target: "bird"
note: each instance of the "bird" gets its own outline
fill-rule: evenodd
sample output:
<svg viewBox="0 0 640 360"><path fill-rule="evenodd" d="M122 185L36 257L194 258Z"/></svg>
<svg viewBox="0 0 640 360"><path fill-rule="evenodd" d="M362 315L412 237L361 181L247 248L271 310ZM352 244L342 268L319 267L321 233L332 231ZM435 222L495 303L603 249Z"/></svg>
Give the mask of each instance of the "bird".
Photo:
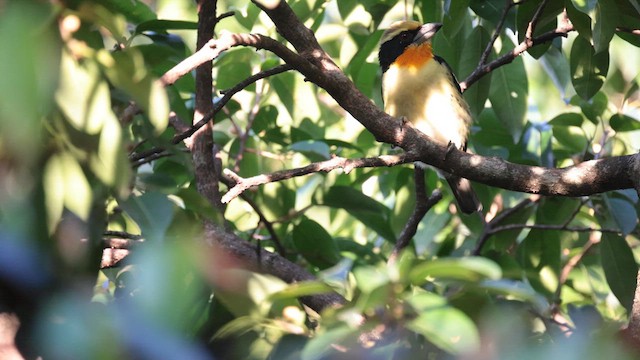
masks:
<svg viewBox="0 0 640 360"><path fill-rule="evenodd" d="M452 145L461 150L466 151L469 128L473 120L468 105L462 96L460 86L452 70L444 60L433 53L432 40L437 31L442 27L442 23L429 23L423 24L417 21L406 20L394 22L386 29L381 37L378 58L382 73L382 94L385 112L392 116L411 122L415 128L436 141L448 146ZM461 212L468 214L482 211L482 206L473 189L469 180L443 171L437 170L448 181ZM424 163L416 162L415 165L424 168Z"/></svg>

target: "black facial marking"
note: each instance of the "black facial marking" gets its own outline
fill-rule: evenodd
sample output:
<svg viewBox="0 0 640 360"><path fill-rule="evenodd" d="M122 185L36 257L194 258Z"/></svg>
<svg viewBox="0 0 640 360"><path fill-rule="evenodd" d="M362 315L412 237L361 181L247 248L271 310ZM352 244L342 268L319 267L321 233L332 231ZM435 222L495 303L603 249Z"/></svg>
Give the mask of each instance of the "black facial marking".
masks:
<svg viewBox="0 0 640 360"><path fill-rule="evenodd" d="M391 39L381 44L379 52L379 62L383 73L387 71L391 64L403 53L404 49L412 43L415 36L418 33L419 29L409 30L400 33Z"/></svg>

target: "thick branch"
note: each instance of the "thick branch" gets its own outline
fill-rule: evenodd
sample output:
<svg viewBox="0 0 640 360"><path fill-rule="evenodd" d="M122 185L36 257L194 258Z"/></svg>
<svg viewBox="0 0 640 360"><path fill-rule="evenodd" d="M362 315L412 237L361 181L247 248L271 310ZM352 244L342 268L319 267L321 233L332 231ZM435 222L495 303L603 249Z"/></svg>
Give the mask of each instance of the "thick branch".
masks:
<svg viewBox="0 0 640 360"><path fill-rule="evenodd" d="M217 245L230 256L237 260L241 261L246 267L273 275L288 283L293 283L303 281L317 280L314 276L303 268L276 254L266 251L262 251L259 258L254 246L240 238L215 226L207 226L205 235L208 242L213 245ZM346 301L344 298L336 293L326 293L301 298L302 302L318 312L328 308L343 305Z"/></svg>

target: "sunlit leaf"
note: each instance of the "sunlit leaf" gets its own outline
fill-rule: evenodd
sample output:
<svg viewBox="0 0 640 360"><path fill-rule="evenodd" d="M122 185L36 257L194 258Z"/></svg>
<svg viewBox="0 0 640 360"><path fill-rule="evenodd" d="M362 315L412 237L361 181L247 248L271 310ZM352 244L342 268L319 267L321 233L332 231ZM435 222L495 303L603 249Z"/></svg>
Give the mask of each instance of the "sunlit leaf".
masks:
<svg viewBox="0 0 640 360"><path fill-rule="evenodd" d="M480 257L468 257L466 258L441 258L423 262L413 266L410 276L413 283L419 285L430 279L437 280L452 280L470 282L477 282L484 279L498 280L501 276L501 270L499 266L491 260Z"/></svg>
<svg viewBox="0 0 640 360"><path fill-rule="evenodd" d="M271 300L286 299L293 299L298 298L302 296L307 296L317 294L321 294L333 291L329 286L322 282L318 281L310 281L308 282L301 282L289 285L288 287L280 291L271 294L269 297Z"/></svg>
<svg viewBox="0 0 640 360"><path fill-rule="evenodd" d="M156 134L163 132L166 128L168 124L169 110L169 104L168 97L164 88L161 83L153 78L146 68L142 54L136 48L130 48L125 51L110 53L103 51L99 53L98 58L106 74L111 82L116 86L126 91L147 114Z"/></svg>
<svg viewBox="0 0 640 360"><path fill-rule="evenodd" d="M572 46L570 56L570 65L572 77L572 82L577 94L581 96L584 100L588 100L595 95L602 86L608 70L609 64L609 56L608 52L604 52L597 53L591 44L585 38L577 37Z"/></svg>
<svg viewBox="0 0 640 360"><path fill-rule="evenodd" d="M309 341L302 351L301 358L303 360L317 360L330 358L332 354L336 355L338 352L333 345L339 344L343 341L347 341L350 337L357 336L358 332L358 329L343 325L327 331L318 336L315 337Z"/></svg>
<svg viewBox="0 0 640 360"><path fill-rule="evenodd" d="M417 318L408 322L406 327L422 335L428 340L440 348L452 354L461 354L466 352L475 350L479 345L479 333L474 323L461 311L446 304L446 301L437 295L425 292L421 292L407 300L417 310L419 314Z"/></svg>
<svg viewBox="0 0 640 360"><path fill-rule="evenodd" d="M609 120L609 124L614 131L620 132L633 131L640 130L640 121L630 116L618 113L611 116Z"/></svg>
<svg viewBox="0 0 640 360"><path fill-rule="evenodd" d="M390 241L394 241L395 237L388 221L390 212L388 208L353 188L345 186L333 186L326 194L324 198L324 205L345 210L360 221L371 228L384 238Z"/></svg>

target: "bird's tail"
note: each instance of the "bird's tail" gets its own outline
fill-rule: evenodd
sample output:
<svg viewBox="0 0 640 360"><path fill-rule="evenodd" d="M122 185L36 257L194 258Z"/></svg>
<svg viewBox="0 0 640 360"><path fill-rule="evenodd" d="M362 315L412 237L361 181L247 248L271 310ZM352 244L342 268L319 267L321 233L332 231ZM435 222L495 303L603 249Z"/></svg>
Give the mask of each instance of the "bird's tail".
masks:
<svg viewBox="0 0 640 360"><path fill-rule="evenodd" d="M448 173L442 173L449 184L457 201L460 211L466 214L471 214L475 212L480 212L482 209L482 205L471 185L471 183L468 179L459 177Z"/></svg>

